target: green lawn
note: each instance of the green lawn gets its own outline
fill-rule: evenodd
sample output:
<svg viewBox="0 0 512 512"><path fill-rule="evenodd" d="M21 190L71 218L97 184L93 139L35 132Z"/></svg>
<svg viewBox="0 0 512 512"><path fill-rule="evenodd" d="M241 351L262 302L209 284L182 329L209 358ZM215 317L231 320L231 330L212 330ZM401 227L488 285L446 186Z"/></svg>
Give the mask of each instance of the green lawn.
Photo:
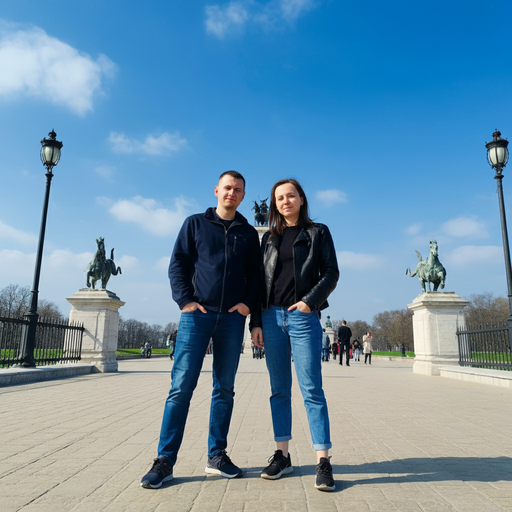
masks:
<svg viewBox="0 0 512 512"><path fill-rule="evenodd" d="M397 357L401 357L402 355L400 351L375 351L371 354L374 355L388 356ZM406 351L406 356L409 357L415 357L415 353L411 351Z"/></svg>
<svg viewBox="0 0 512 512"><path fill-rule="evenodd" d="M140 348L136 349L117 349L116 354L117 355L136 355L140 356L141 350L140 352ZM170 353L170 349L166 348L156 348L152 349L152 354L165 354L169 355Z"/></svg>

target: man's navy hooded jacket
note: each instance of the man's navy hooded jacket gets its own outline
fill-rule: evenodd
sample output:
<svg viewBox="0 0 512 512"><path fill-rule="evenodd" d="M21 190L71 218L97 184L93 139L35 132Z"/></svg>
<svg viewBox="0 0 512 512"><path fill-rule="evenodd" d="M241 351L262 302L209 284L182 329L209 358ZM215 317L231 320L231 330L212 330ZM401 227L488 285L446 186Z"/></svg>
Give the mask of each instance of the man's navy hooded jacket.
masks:
<svg viewBox="0 0 512 512"><path fill-rule="evenodd" d="M214 208L210 208L203 214L196 214L186 218L176 241L169 268L169 276L173 298L181 310L187 303L197 302L204 306L207 310L224 313L238 303L243 302L253 312L256 306L259 287L259 262L260 246L257 232L240 213L236 212L234 219L228 229L216 214Z"/></svg>

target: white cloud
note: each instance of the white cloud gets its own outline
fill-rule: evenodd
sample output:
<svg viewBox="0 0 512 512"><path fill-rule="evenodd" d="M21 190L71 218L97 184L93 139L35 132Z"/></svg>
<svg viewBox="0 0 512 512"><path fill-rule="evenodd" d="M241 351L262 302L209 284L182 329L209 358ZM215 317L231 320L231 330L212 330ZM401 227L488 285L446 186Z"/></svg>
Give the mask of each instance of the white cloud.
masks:
<svg viewBox="0 0 512 512"><path fill-rule="evenodd" d="M130 200L120 200L113 204L109 209L110 213L119 220L125 222L133 222L140 225L143 229L153 234L160 236L167 236L178 232L185 218L188 214L188 208L190 204L187 200L182 197L175 199L175 206L173 210L161 207L154 199L147 199L137 196Z"/></svg>
<svg viewBox="0 0 512 512"><path fill-rule="evenodd" d="M223 7L217 5L207 6L205 7L206 19L206 32L214 35L221 39L225 37L226 33L234 28L243 26L249 20L249 14L246 6L249 2L233 1Z"/></svg>
<svg viewBox="0 0 512 512"><path fill-rule="evenodd" d="M282 0L279 2L283 17L287 20L294 20L298 18L303 12L310 10L315 7L315 2L312 0Z"/></svg>
<svg viewBox="0 0 512 512"><path fill-rule="evenodd" d="M92 253L87 252L76 254L66 250L55 250L52 252L43 254L41 276L47 279L52 276L62 282L66 282L73 276L82 278L85 287L85 278L83 272L93 257ZM29 254L24 253L18 250L0 250L0 268L9 268L9 279L15 282L26 284L31 283L34 269L35 259L35 253Z"/></svg>
<svg viewBox="0 0 512 512"><path fill-rule="evenodd" d="M170 255L158 259L154 266L155 270L166 270L169 268L170 260Z"/></svg>
<svg viewBox="0 0 512 512"><path fill-rule="evenodd" d="M93 98L102 92L102 81L104 76L112 74L116 66L106 55L101 55L95 60L90 56L51 36L41 29L37 28L6 30L4 25L0 38L0 96L6 97L27 96L65 106L81 116L93 108Z"/></svg>
<svg viewBox="0 0 512 512"><path fill-rule="evenodd" d="M223 5L210 5L205 7L206 21L205 19L206 32L221 39L234 31L239 31L245 26L250 24L268 29L278 27L284 23L292 23L302 14L316 7L316 3L312 0L273 0L263 3L252 0L235 0Z"/></svg>
<svg viewBox="0 0 512 512"><path fill-rule="evenodd" d="M44 263L49 271L53 271L58 273L60 269L66 268L71 271L79 271L77 270L85 271L89 263L93 259L93 254L89 252L75 254L68 250L55 250L44 258Z"/></svg>
<svg viewBox="0 0 512 512"><path fill-rule="evenodd" d="M376 268L380 266L382 261L382 257L380 256L370 254L358 253L347 251L342 251L337 253L338 263L340 267L355 269L359 270Z"/></svg>
<svg viewBox="0 0 512 512"><path fill-rule="evenodd" d="M461 246L449 252L446 256L446 263L455 266L475 265L479 270L483 264L494 264L498 261L502 266L504 259L503 248L498 246L475 246L467 245L465 246Z"/></svg>
<svg viewBox="0 0 512 512"><path fill-rule="evenodd" d="M139 261L136 257L125 255L122 256L122 257L118 259L114 258L114 260L116 267L121 267L122 271L124 271L124 269L132 269L138 267L139 263Z"/></svg>
<svg viewBox="0 0 512 512"><path fill-rule="evenodd" d="M173 133L164 132L157 137L149 135L142 141L127 138L123 133L111 132L108 139L114 152L121 153L144 153L148 155L156 156L167 155L171 153L179 151L187 145L186 139L180 137L180 133L177 131Z"/></svg>
<svg viewBox="0 0 512 512"><path fill-rule="evenodd" d="M6 224L0 220L0 239L12 240L18 243L26 245L36 244L38 239L34 234L24 232Z"/></svg>
<svg viewBox="0 0 512 512"><path fill-rule="evenodd" d="M330 190L317 191L315 195L317 199L323 203L323 206L329 207L337 203L344 203L347 201L347 197L346 193L336 189L328 189Z"/></svg>
<svg viewBox="0 0 512 512"><path fill-rule="evenodd" d="M405 233L411 235L416 235L420 233L422 226L420 223L416 223L406 228Z"/></svg>
<svg viewBox="0 0 512 512"><path fill-rule="evenodd" d="M107 180L111 181L113 176L116 169L114 166L102 165L104 166L99 166L94 169L95 172L100 176L106 179Z"/></svg>
<svg viewBox="0 0 512 512"><path fill-rule="evenodd" d="M459 217L446 222L441 225L441 230L447 235L455 237L460 237L477 238L477 239L490 237L483 221L478 221L475 215L472 217Z"/></svg>

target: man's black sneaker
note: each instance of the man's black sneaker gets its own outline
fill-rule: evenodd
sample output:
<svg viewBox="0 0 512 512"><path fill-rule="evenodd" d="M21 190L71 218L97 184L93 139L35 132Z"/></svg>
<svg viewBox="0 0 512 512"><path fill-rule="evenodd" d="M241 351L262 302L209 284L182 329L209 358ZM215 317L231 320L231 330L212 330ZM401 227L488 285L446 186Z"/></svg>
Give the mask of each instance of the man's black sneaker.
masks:
<svg viewBox="0 0 512 512"><path fill-rule="evenodd" d="M215 474L220 475L226 478L234 478L241 477L243 473L241 469L234 465L230 459L227 455L225 451L223 451L212 458L208 458L208 461L205 470L206 473L211 474Z"/></svg>
<svg viewBox="0 0 512 512"><path fill-rule="evenodd" d="M167 462L161 459L157 458L153 461L153 465L149 471L142 479L140 485L145 488L151 488L155 489L160 487L163 482L169 481L173 479L173 466Z"/></svg>
<svg viewBox="0 0 512 512"><path fill-rule="evenodd" d="M335 483L333 477L332 468L330 463L329 458L324 458L322 457L319 464L316 467L316 480L315 487L322 491L331 491L335 490Z"/></svg>
<svg viewBox="0 0 512 512"><path fill-rule="evenodd" d="M288 453L288 457L284 457L282 450L276 450L273 456L270 457L268 461L270 464L262 471L261 476L262 478L272 480L279 479L282 475L291 473L293 472L293 468L291 464L291 458Z"/></svg>

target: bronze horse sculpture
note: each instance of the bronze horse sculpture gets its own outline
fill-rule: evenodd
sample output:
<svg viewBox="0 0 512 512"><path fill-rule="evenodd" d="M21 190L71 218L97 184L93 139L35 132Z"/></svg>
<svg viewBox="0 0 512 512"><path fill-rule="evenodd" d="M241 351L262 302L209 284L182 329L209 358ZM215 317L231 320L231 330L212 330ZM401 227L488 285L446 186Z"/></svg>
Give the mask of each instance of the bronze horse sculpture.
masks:
<svg viewBox="0 0 512 512"><path fill-rule="evenodd" d="M261 226L268 225L268 206L266 203L267 199L260 201L259 205L257 201L253 201L254 205L251 209L255 211L254 219L256 226L260 225Z"/></svg>
<svg viewBox="0 0 512 512"><path fill-rule="evenodd" d="M446 274L446 270L440 262L438 256L438 246L436 240L430 242L430 251L428 259L423 262L421 254L417 251L416 252L419 262L412 274L410 268L407 268L406 275L413 276L417 275L421 285L423 292L426 292L425 284L428 283L429 292L431 289L431 282L434 286L434 291L438 291L438 288L444 289Z"/></svg>
<svg viewBox="0 0 512 512"><path fill-rule="evenodd" d="M122 274L120 266L116 268L114 261L114 249L112 249L110 259L106 259L104 242L104 238L100 237L99 239L96 239L97 245L97 250L92 261L89 264L86 271L87 273L87 279L86 284L90 289L92 281L92 289L95 289L95 285L98 280L101 280L102 289L105 290L111 275L115 275Z"/></svg>

